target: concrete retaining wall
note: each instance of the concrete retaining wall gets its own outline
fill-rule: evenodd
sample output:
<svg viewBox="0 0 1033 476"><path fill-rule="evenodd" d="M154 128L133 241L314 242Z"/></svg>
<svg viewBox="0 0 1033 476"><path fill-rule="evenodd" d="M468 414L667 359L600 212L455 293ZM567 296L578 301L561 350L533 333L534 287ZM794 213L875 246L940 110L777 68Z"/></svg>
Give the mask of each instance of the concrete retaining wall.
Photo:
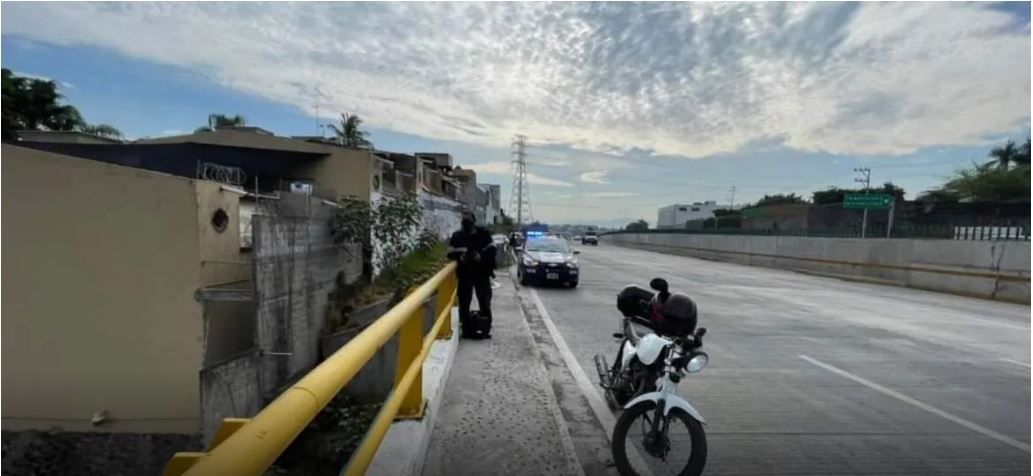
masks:
<svg viewBox="0 0 1033 476"><path fill-rule="evenodd" d="M602 241L629 247L738 263L866 278L906 286L944 292L1026 303L1030 303L1030 243L1013 241L977 241L886 239L858 239L774 236L746 236L662 233L617 233L602 236Z"/></svg>
<svg viewBox="0 0 1033 476"><path fill-rule="evenodd" d="M260 375L262 362L261 357L255 349L205 368L200 373L202 405L203 412L202 431L204 443L208 443L224 418L253 416L261 409L265 402L260 382Z"/></svg>
<svg viewBox="0 0 1033 476"><path fill-rule="evenodd" d="M381 403L386 400L394 385L398 348L398 338L397 333L389 339L352 379L343 390L344 394L359 403ZM321 340L321 351L323 360L333 354L380 317L389 309L386 301L349 315L349 327L324 336ZM435 294L424 302L423 335L427 334L433 326Z"/></svg>
<svg viewBox="0 0 1033 476"><path fill-rule="evenodd" d="M262 357L261 384L266 397L273 397L293 378L312 368L318 361L319 338L322 333L330 294L337 288L338 283L351 284L360 279L362 272L362 258L359 244L338 245L334 243L329 224L332 208L321 204L320 200L304 196L287 194L280 201L268 201L261 204L262 213L252 218L255 272L256 346Z"/></svg>

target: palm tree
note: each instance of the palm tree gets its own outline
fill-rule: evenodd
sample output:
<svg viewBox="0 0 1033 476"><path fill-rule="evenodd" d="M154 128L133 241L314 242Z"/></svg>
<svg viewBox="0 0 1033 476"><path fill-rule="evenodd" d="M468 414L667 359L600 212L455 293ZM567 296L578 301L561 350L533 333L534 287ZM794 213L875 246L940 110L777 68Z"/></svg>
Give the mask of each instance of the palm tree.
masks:
<svg viewBox="0 0 1033 476"><path fill-rule="evenodd" d="M1019 150L1019 152L1015 159L1016 163L1020 165L1024 165L1029 166L1031 157L1031 142L1029 137L1027 140Z"/></svg>
<svg viewBox="0 0 1033 476"><path fill-rule="evenodd" d="M245 126L247 122L245 117L238 115L229 116L222 114L210 114L208 117L208 125L200 127L194 131L196 132L213 131L219 128L228 127L238 127Z"/></svg>
<svg viewBox="0 0 1033 476"><path fill-rule="evenodd" d="M1013 141L1009 140L1004 146L992 149L989 155L991 162L996 164L999 168L1007 169L1011 163L1019 163L1021 153Z"/></svg>
<svg viewBox="0 0 1033 476"><path fill-rule="evenodd" d="M345 113L341 113L340 127L332 124L328 126L334 131L339 143L344 146L359 148L372 148L372 143L367 139L368 133L359 129L362 121L357 115Z"/></svg>

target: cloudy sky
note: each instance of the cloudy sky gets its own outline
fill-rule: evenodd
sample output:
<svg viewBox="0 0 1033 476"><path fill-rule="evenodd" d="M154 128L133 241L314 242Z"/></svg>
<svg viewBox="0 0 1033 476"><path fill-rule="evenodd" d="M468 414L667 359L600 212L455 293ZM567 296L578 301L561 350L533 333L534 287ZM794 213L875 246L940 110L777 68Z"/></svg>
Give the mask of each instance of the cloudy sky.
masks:
<svg viewBox="0 0 1033 476"><path fill-rule="evenodd" d="M89 121L111 123L132 137L157 136L193 130L212 112L243 114L252 123L283 135L317 133L317 118L347 110L364 117L378 147L389 151L451 151L460 165L477 168L481 181L502 184L507 204L510 185L510 141L516 132L528 136L532 203L534 217L553 222L605 222L641 218L654 222L657 207L670 203L715 200L743 202L777 191L803 194L832 185L852 186L854 166L870 166L874 182L893 180L912 195L936 185L957 168L983 158L990 147L1009 138L1024 141L1030 130L1030 4L918 3L844 4L713 3L559 4L408 3L404 4L190 3L7 3L2 4L2 64L18 72L62 81L64 93Z"/></svg>

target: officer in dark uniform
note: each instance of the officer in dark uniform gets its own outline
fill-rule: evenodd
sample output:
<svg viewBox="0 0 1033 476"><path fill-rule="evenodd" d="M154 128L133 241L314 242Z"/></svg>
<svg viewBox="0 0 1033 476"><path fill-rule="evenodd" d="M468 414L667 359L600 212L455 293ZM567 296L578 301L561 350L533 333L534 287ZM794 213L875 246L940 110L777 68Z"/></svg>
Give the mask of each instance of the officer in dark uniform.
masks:
<svg viewBox="0 0 1033 476"><path fill-rule="evenodd" d="M496 251L492 236L486 229L476 226L476 217L471 211L463 212L460 230L453 233L449 241L448 258L458 261L457 271L457 293L460 322L466 322L469 316L472 297L475 290L477 296L480 314L491 317L491 302L492 293L490 277L496 263L495 255Z"/></svg>

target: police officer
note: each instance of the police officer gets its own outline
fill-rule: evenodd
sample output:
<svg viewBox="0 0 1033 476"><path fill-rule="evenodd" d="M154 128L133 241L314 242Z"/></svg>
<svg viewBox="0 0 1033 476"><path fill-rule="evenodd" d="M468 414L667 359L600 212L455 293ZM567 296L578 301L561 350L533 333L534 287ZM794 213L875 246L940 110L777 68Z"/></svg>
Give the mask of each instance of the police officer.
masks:
<svg viewBox="0 0 1033 476"><path fill-rule="evenodd" d="M491 316L491 302L492 293L490 277L496 264L494 240L486 229L476 226L476 216L471 212L467 211L462 214L461 229L453 233L449 241L448 258L458 261L457 271L457 293L460 322L466 322L469 317L472 294L476 292L480 313L485 316Z"/></svg>

